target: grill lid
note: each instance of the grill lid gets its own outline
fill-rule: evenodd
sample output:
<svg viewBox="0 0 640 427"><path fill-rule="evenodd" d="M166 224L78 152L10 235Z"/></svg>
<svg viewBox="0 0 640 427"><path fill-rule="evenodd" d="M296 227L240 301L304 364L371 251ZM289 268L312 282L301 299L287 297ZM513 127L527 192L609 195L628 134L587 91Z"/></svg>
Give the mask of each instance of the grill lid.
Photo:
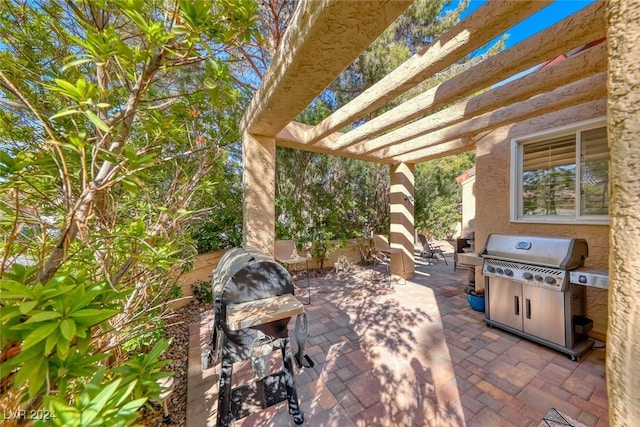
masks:
<svg viewBox="0 0 640 427"><path fill-rule="evenodd" d="M519 262L567 270L571 270L584 265L585 259L588 255L588 248L586 240L573 238L530 236L510 235L490 234L487 239L486 244L480 254L485 258L498 259L508 261Z"/></svg>
<svg viewBox="0 0 640 427"><path fill-rule="evenodd" d="M223 304L232 303L239 303L282 295L293 292L293 281L287 270L275 261L253 247L240 247L231 249L222 256L216 268L212 273L212 292L214 301L221 300Z"/></svg>

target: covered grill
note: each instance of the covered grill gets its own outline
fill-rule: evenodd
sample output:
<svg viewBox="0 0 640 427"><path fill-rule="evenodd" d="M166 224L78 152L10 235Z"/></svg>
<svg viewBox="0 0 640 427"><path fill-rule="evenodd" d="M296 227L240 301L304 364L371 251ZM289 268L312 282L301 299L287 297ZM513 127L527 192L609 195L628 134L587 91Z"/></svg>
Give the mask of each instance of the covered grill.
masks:
<svg viewBox="0 0 640 427"><path fill-rule="evenodd" d="M212 343L216 361L221 360L220 380L218 406L218 425L226 425L249 414L257 407L265 408L286 399L289 403L289 411L297 425L303 422L303 415L299 407L294 381L291 351L287 325L292 316L303 312L303 306L293 295L294 287L292 278L285 268L254 248L234 248L223 255L212 275L212 288L215 316ZM268 376L263 366L254 369L255 383L231 389L233 363L252 358L252 364L262 362L261 357L269 355L275 349L281 349L284 370Z"/></svg>
<svg viewBox="0 0 640 427"><path fill-rule="evenodd" d="M487 324L506 330L568 354L574 360L592 347L593 342L587 339L586 334L592 327L592 320L585 318L586 308L585 287L570 282L570 271L582 266L588 254L587 242L583 239L552 237L503 235L491 234L480 254L484 259L482 271L484 275L487 301L486 316Z"/></svg>

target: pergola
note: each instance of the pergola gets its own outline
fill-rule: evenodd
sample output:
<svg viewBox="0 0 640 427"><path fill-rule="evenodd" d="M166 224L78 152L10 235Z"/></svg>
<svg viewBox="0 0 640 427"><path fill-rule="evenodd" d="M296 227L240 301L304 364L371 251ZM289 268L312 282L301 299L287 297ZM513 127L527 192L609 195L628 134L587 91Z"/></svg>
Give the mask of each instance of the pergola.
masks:
<svg viewBox="0 0 640 427"><path fill-rule="evenodd" d="M640 209L637 205L640 183L640 146L638 142L640 103L638 60L640 56L640 3L623 0L595 3L560 22L345 133L339 132L459 60L547 5L549 0L519 1L492 0L343 107L317 125L310 126L292 121L412 2L407 0L383 1L308 0L300 2L281 45L241 123L243 139L244 243L273 254L275 239L275 145L391 165L391 244L402 249L408 278L413 272L414 223L412 199L415 163L474 149L475 142L502 126L596 100L606 101L610 152L610 180L612 184L610 211L608 374L610 418L613 425L640 425L640 332L632 327L640 318L640 305L633 296L640 291L637 256L640 245ZM594 45L562 61L498 86L493 86L530 68L588 44ZM393 260L392 270L399 272L400 258ZM607 43L592 43L606 37Z"/></svg>

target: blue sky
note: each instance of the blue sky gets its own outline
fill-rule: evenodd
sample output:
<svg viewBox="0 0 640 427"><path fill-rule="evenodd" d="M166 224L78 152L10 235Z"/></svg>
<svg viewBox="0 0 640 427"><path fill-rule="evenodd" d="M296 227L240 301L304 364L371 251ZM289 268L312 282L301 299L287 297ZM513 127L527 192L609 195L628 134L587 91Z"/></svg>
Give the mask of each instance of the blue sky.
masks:
<svg viewBox="0 0 640 427"><path fill-rule="evenodd" d="M572 14L581 9L594 2L596 0L556 0L556 1L508 30L509 37L507 41L507 48L554 24L567 16ZM464 11L461 18L463 19L484 4L487 0L471 0L467 10ZM458 1L452 0L453 5L448 7L449 10L456 5Z"/></svg>

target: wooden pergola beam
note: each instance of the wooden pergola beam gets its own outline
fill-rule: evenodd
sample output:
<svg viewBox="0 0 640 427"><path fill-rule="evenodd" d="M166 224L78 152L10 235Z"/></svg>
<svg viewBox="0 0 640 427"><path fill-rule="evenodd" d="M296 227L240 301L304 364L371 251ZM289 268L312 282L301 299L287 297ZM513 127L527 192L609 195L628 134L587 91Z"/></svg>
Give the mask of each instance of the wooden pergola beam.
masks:
<svg viewBox="0 0 640 427"><path fill-rule="evenodd" d="M307 0L300 3L285 34L284 38L242 120L240 128L254 134L274 136L299 114L305 108L365 49L411 4L413 0L360 0L355 2L336 0Z"/></svg>
<svg viewBox="0 0 640 427"><path fill-rule="evenodd" d="M482 46L515 24L551 3L551 0L520 1L491 0L451 29L437 40L415 55L353 100L339 109L315 127L307 136L307 142L314 143L382 106L467 54Z"/></svg>
<svg viewBox="0 0 640 427"><path fill-rule="evenodd" d="M470 137L466 137L421 149L410 153L392 158L392 162L400 162L419 163L456 154L474 149L476 144L483 139L483 144L491 144L498 143L508 137L508 132L502 127L498 129L492 129L477 133ZM583 117L594 111L605 111L606 99L598 99L563 109L564 110L561 123L565 123L568 114L574 117Z"/></svg>
<svg viewBox="0 0 640 427"><path fill-rule="evenodd" d="M418 163L437 158L440 158L468 151L474 149L477 142L483 138L480 135L472 137L466 137L418 150L410 154L399 156L394 159L394 162L400 162L400 158L409 159L409 163ZM491 132L487 132L480 134L483 136Z"/></svg>
<svg viewBox="0 0 640 427"><path fill-rule="evenodd" d="M374 137L386 131L427 115L458 99L462 98L552 58L556 57L575 47L581 46L592 41L605 37L605 2L596 2L516 45L485 60L462 73L434 87L373 119L338 138L336 143L329 148L336 149L343 148Z"/></svg>
<svg viewBox="0 0 640 427"><path fill-rule="evenodd" d="M364 154L371 153L414 138L431 133L443 128L473 117L529 98L595 74L606 71L607 65L607 50L605 42L579 53L563 61L544 68L486 92L467 101L462 102L421 119L376 138L350 147L344 151L352 154Z"/></svg>
<svg viewBox="0 0 640 427"><path fill-rule="evenodd" d="M523 101L477 116L463 122L444 128L425 136L421 136L371 154L372 156L382 158L392 158L397 161L413 162L421 156L416 154L410 155L412 152L441 144L480 132L493 129L540 115L607 96L606 79L606 73L600 73L595 75Z"/></svg>
<svg viewBox="0 0 640 427"><path fill-rule="evenodd" d="M312 145L304 142L304 134L314 126L291 121L287 126L276 135L275 140L277 146L282 147L319 153L335 156L345 157L355 159L371 162L384 163L391 163L391 160L383 159L367 155L359 155L334 151L323 147L324 145L330 143L341 135L339 132L326 137L323 141L323 145Z"/></svg>

